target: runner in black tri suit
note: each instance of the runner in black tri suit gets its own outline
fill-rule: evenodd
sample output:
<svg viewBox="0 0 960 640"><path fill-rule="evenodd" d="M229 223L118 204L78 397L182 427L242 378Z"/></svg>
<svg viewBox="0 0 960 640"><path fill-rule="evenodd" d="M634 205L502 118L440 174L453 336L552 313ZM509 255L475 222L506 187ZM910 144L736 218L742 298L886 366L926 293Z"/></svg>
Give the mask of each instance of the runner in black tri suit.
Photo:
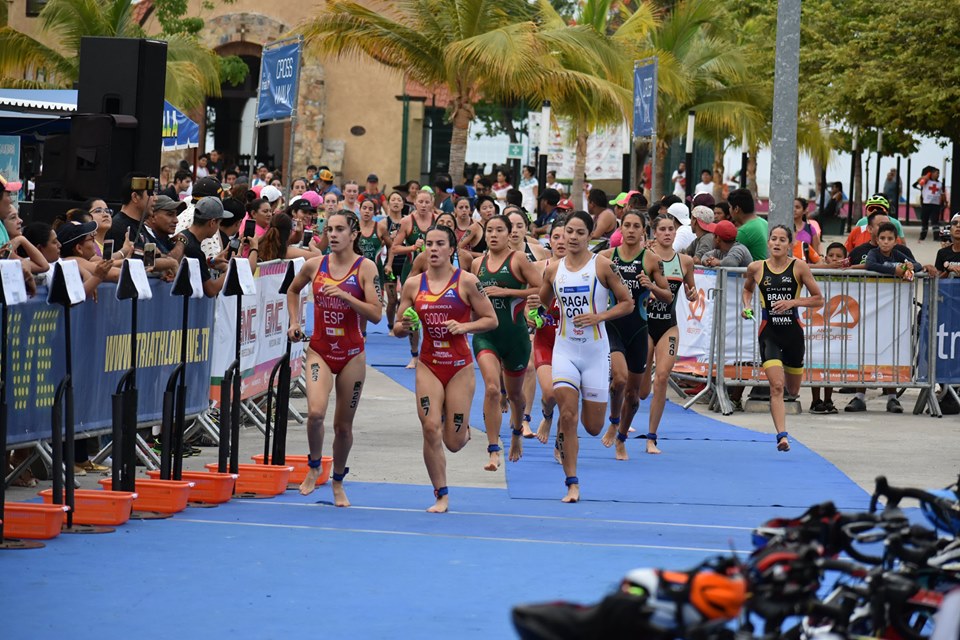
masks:
<svg viewBox="0 0 960 640"><path fill-rule="evenodd" d="M628 460L625 443L634 416L639 407L641 386L648 359L647 302L653 290L660 300L668 301L673 299L667 282L660 271L660 261L652 252L645 249L645 220L637 210L627 210L621 221L623 243L616 248L604 250L601 254L611 259L630 290L635 303L634 312L607 322L611 355L610 424L602 439L604 446L608 447L616 442L616 460ZM648 272L652 276L657 285L652 284Z"/></svg>
<svg viewBox="0 0 960 640"><path fill-rule="evenodd" d="M802 379L805 350L804 332L799 322L798 307L820 308L825 301L807 263L792 257L793 230L783 225L777 225L770 230L768 241L768 259L751 263L747 268L742 296L744 318L753 319L752 293L759 284L762 315L758 333L759 347L763 367L770 386L770 409L776 432L777 450L789 451L790 447L785 422L784 390L791 394L798 393ZM799 297L804 285L810 295L806 297Z"/></svg>
<svg viewBox="0 0 960 640"><path fill-rule="evenodd" d="M405 257L396 254L390 262L384 261L384 288L387 301L386 312L390 335L392 335L398 301L397 279L402 270ZM406 203L404 195L399 192L394 192L389 196L385 210L386 216L384 220L387 227L387 231L392 243L402 222ZM391 255L388 249L388 260Z"/></svg>

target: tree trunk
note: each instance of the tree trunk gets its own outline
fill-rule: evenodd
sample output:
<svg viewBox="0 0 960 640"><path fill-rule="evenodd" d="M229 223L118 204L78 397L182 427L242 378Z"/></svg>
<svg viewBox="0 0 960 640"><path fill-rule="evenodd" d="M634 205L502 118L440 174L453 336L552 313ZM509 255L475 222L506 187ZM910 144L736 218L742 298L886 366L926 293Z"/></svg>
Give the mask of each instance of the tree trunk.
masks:
<svg viewBox="0 0 960 640"><path fill-rule="evenodd" d="M518 143L519 141L517 132L513 120L513 107L512 106L500 106L500 115L501 125L503 129L507 134L511 143Z"/></svg>
<svg viewBox="0 0 960 640"><path fill-rule="evenodd" d="M586 128L582 125L578 125L575 150L575 160L573 170L573 180L570 196L574 206L574 210L580 210L583 202L583 196L584 176L586 164L587 146L588 134Z"/></svg>
<svg viewBox="0 0 960 640"><path fill-rule="evenodd" d="M464 169L469 127L474 115L473 105L462 102L458 99L455 103L453 115L453 125L450 150L449 172L454 185L464 184Z"/></svg>
<svg viewBox="0 0 960 640"><path fill-rule="evenodd" d="M715 201L723 200L724 176L725 169L724 162L723 140L717 140L714 144L713 181L714 181L713 190L713 194Z"/></svg>
<svg viewBox="0 0 960 640"><path fill-rule="evenodd" d="M862 191L863 173L862 152L857 154L855 166L854 192L848 196L851 203L853 215L853 225L859 219L862 208Z"/></svg>
<svg viewBox="0 0 960 640"><path fill-rule="evenodd" d="M960 184L960 134L953 136L951 141L952 145L952 158L950 176L949 182L946 185L946 189L949 196L949 203L950 207L949 212L955 212L960 211L960 190L957 189ZM948 221L951 215L948 212Z"/></svg>
<svg viewBox="0 0 960 640"><path fill-rule="evenodd" d="M814 154L813 160L815 179L815 187L816 197L819 198L819 195L824 188L821 179L824 166Z"/></svg>
<svg viewBox="0 0 960 640"><path fill-rule="evenodd" d="M759 151L759 144L751 143L750 146L747 167L747 189L752 193L755 200L758 198L757 167L757 163L756 159Z"/></svg>

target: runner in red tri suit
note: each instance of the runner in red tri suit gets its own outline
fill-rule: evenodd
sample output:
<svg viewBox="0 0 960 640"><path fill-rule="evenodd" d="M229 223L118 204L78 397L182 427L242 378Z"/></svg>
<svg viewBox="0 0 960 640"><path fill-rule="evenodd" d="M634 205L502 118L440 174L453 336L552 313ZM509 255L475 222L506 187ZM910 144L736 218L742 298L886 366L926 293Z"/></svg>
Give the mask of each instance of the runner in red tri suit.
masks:
<svg viewBox="0 0 960 640"><path fill-rule="evenodd" d="M451 261L457 244L453 229L438 226L427 231L424 245L429 259L427 270L418 277L409 277L403 286L394 335L402 339L422 324L423 342L416 369L416 394L418 415L422 424L424 461L433 486L436 502L427 511L438 513L446 512L449 506L444 446L453 453L459 450L469 441L469 414L475 388L475 381L470 347L464 334L490 331L497 327L497 319L492 304L483 292L476 277L455 267ZM415 311L417 315L411 318L408 309Z"/></svg>
<svg viewBox="0 0 960 640"><path fill-rule="evenodd" d="M325 229L331 254L308 260L294 279L287 293L288 309L299 310L300 291L311 282L314 299L314 331L307 350L307 379L309 470L299 492L306 496L313 491L320 473L325 418L331 390L336 383L336 404L334 428L332 488L335 506L350 506L343 488L343 480L349 470L346 465L353 440L353 421L362 391L366 371L364 345L359 326L361 316L373 324L379 322L382 315L382 292L377 267L373 262L361 256L359 249L359 222L354 214L341 211L329 217ZM291 313L288 334L291 340L303 340L299 313Z"/></svg>

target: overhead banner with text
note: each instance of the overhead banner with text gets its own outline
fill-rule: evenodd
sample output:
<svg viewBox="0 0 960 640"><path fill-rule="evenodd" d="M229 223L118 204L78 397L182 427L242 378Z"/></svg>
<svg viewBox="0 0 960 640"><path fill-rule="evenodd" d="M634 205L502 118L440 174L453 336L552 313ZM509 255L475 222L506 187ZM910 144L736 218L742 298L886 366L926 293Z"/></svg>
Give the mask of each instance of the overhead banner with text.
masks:
<svg viewBox="0 0 960 640"><path fill-rule="evenodd" d="M263 48L256 118L257 126L274 121L289 119L294 115L297 101L302 49L302 41L298 40Z"/></svg>
<svg viewBox="0 0 960 640"><path fill-rule="evenodd" d="M879 382L909 379L911 374L912 285L886 278L865 278L854 281L826 277L817 279L826 301L822 309L801 311L801 323L804 327L806 345L805 370L813 381L841 381L862 379ZM708 291L717 287L717 271L697 269L695 277L700 294L697 300L689 302L682 296L677 303L677 315L680 335L679 358L674 371L704 376L708 373L716 306L707 296ZM723 325L725 332L724 364L727 378L737 377L735 363L749 363L741 375L759 379L764 377L757 344L757 335L761 315L757 291L754 295L756 322L740 318L743 277L729 274L727 279Z"/></svg>
<svg viewBox="0 0 960 640"><path fill-rule="evenodd" d="M287 268L287 261L276 261L259 265L256 281L257 293L242 296L241 325L241 396L244 400L261 395L267 391L270 373L277 362L285 353L287 341L288 317L286 296L279 293ZM219 402L221 380L224 372L235 359L236 337L236 298L220 296L216 299L210 397ZM295 379L301 374L304 343L294 343L291 352L291 379ZM301 292L301 319L309 287Z"/></svg>

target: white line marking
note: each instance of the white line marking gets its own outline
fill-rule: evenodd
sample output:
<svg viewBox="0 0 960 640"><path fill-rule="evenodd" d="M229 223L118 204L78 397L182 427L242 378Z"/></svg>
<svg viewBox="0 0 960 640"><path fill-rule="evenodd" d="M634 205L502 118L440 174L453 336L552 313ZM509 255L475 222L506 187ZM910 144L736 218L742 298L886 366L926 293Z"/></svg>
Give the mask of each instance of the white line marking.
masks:
<svg viewBox="0 0 960 640"><path fill-rule="evenodd" d="M366 529L343 528L301 525L292 525L269 523L226 522L213 520L178 518L172 522L181 522L218 525L309 530L335 532L437 538L517 543L526 544L532 543L541 544L572 545L592 547L687 551L714 553L731 553L730 549L707 548L655 545L603 543L514 538L505 538L419 532ZM733 551L734 553L748 555L746 551Z"/></svg>
<svg viewBox="0 0 960 640"><path fill-rule="evenodd" d="M589 518L580 518L561 516L523 514L510 514L482 512L449 511L449 515L487 516L505 518L569 521L614 524L620 524L643 525L669 527L752 531L755 527L741 527L731 526L643 521ZM336 508L329 504L317 503L304 503L236 500L236 504L252 505L259 506L263 505L282 506ZM352 505L348 510L364 510L394 512L425 513L423 509L358 506Z"/></svg>

